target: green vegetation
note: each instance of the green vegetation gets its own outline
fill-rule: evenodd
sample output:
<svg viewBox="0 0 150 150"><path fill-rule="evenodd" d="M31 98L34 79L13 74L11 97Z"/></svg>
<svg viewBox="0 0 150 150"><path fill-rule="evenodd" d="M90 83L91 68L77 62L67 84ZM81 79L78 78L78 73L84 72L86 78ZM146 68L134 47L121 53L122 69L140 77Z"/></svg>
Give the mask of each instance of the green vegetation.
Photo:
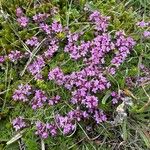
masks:
<svg viewBox="0 0 150 150"><path fill-rule="evenodd" d="M118 123L117 125L113 125L107 122L94 126L90 133L86 133L85 128L86 125L78 123L78 127L75 133L67 136L60 135L55 137L50 137L44 141L45 149L50 150L115 150L148 150L150 146L150 80L140 85L131 88L126 83L126 78L129 77L133 78L142 76L142 72L139 65L143 64L148 68L150 68L150 39L145 40L143 41L141 34L144 30L137 27L136 22L143 20L143 15L145 21L149 21L150 8L150 4L149 0L128 0L121 2L114 0L95 0L91 1L81 0L11 0L0 0L0 55L7 55L12 50L18 50L25 53L28 49L25 44L25 40L37 34L38 30L33 22L28 25L30 29L24 28L23 30L17 25L15 12L17 7L22 7L25 11L27 16L32 16L39 12L48 12L56 6L59 12L52 17L59 21L65 26L69 26L72 32L81 31L88 31L89 33L85 35L85 39L89 39L93 36L90 31L91 29L86 21L89 14L83 10L86 5L90 11L97 10L103 14L111 17L110 24L110 29L112 33L118 30L124 30L128 36L131 36L138 42L124 63L120 67L120 69L115 76L108 76L113 85L114 89L122 90L126 95L132 99L133 105L127 106L126 110L127 116L122 123ZM27 62L26 58L16 63L16 64L6 60L5 64L0 64L0 150L21 150L20 146L25 147L25 150L37 150L41 149L41 139L35 135L35 126L30 126L25 128L21 138L11 144L7 145L7 142L13 138L19 132L15 132L12 126L11 122L15 117L24 116L27 122L34 122L35 120L50 121L54 118L54 113L61 111L65 114L71 106L68 101L71 95L71 93L63 87L56 85L54 82L46 80L49 70L59 65L65 74L80 70L82 67L82 61L75 61L71 60L68 54L63 52L62 48L46 65L42 71L45 81L35 81L32 75L25 70L24 76L20 75L25 68ZM57 94L61 96L63 101L54 107L41 108L35 111L26 104L13 101L12 97L14 90L22 83L29 83L40 89L45 91L51 96ZM105 91L99 96L102 100L101 106L113 120L118 114L117 110L119 106L115 105L113 108L110 103L109 91ZM57 37L63 40L66 35L64 34L58 34ZM45 50L43 46L38 53L39 54ZM42 39L42 34L38 36Z"/></svg>

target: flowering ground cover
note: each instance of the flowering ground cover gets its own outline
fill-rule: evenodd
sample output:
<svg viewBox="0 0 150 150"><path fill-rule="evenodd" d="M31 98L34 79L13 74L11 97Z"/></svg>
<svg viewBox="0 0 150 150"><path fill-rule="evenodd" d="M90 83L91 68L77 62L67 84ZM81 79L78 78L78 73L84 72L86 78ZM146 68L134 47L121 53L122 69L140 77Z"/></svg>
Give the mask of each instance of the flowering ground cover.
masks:
<svg viewBox="0 0 150 150"><path fill-rule="evenodd" d="M78 0L74 1L54 0L2 0L1 4L0 21L1 19L0 30L0 149L13 150L32 150L85 149L111 150L134 149L146 150L150 148L150 84L150 65L149 61L150 57L150 20L148 16L149 9L144 7L139 11L135 11L138 6L129 1L120 2L115 0L105 1L90 1Z"/></svg>

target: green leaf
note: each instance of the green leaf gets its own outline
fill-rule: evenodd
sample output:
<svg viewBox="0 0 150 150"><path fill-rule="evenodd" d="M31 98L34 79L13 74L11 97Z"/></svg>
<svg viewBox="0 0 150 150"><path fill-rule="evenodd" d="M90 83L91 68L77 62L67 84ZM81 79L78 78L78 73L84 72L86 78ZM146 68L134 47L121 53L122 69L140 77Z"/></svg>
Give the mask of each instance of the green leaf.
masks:
<svg viewBox="0 0 150 150"><path fill-rule="evenodd" d="M138 129L140 130L138 130L141 137L144 141L147 147L150 148L150 138L146 135L145 134L142 130Z"/></svg>
<svg viewBox="0 0 150 150"><path fill-rule="evenodd" d="M106 104L107 99L110 97L111 93L111 92L112 91L108 90L102 100L102 104Z"/></svg>
<svg viewBox="0 0 150 150"><path fill-rule="evenodd" d="M128 137L127 124L127 120L126 118L123 122L122 131L123 129L123 140L126 141Z"/></svg>

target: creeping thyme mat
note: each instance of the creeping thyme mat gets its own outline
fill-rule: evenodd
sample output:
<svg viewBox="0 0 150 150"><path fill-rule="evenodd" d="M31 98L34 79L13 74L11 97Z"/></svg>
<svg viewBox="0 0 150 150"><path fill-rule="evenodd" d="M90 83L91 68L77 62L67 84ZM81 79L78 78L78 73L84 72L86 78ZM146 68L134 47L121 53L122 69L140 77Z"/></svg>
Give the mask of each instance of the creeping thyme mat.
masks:
<svg viewBox="0 0 150 150"><path fill-rule="evenodd" d="M150 147L149 134L149 119L150 91L149 93L150 77L149 56L150 22L147 17L144 21L136 14L139 19L135 19L132 10L125 12L125 16L116 15L113 9L109 10L106 8L116 4L113 2L88 2L90 3L81 2L81 6L75 2L62 3L53 1L54 2L22 2L22 5L13 5L13 9L8 10L6 2L3 4L1 10L1 28L4 38L0 37L1 42L0 63L1 71L0 75L1 81L0 86L1 102L1 116L2 124L6 124L6 131L1 132L0 144L3 149L10 149L13 144L14 150L19 148L32 150L37 149L73 149L129 149L136 148L146 149ZM123 8L123 3L116 7L116 11ZM123 25L128 23L124 19L126 15L129 22L128 27Z"/></svg>

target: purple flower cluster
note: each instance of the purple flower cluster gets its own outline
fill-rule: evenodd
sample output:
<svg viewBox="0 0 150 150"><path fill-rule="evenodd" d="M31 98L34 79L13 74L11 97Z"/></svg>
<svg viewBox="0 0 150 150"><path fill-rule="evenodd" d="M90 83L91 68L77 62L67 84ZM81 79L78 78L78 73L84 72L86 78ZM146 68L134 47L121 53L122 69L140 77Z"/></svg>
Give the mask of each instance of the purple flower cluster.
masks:
<svg viewBox="0 0 150 150"><path fill-rule="evenodd" d="M39 121L37 121L36 124L37 132L36 130L35 134L40 136L40 137L44 139L48 138L49 134L52 136L55 136L57 133L57 127L53 124L48 124L50 123L44 124L43 122Z"/></svg>
<svg viewBox="0 0 150 150"><path fill-rule="evenodd" d="M16 10L16 16L19 17L23 16L23 11L19 6Z"/></svg>
<svg viewBox="0 0 150 150"><path fill-rule="evenodd" d="M78 89L72 92L72 96L71 101L72 104L81 104L82 102L85 98L87 94L87 89L85 88L82 88Z"/></svg>
<svg viewBox="0 0 150 150"><path fill-rule="evenodd" d="M150 38L150 31L146 30L145 28L146 28L150 27L150 22L140 21L142 22L137 22L137 24L136 25L141 28L144 28L144 32L143 33L144 38L147 38L145 39Z"/></svg>
<svg viewBox="0 0 150 150"><path fill-rule="evenodd" d="M55 21L53 21L53 23L51 25L51 30L56 33L62 32L63 29L62 26L59 22Z"/></svg>
<svg viewBox="0 0 150 150"><path fill-rule="evenodd" d="M40 55L38 55L28 67L28 71L35 77L35 80L42 79L42 71L46 64L53 56L57 52L62 41L56 36L60 33L64 31L66 36L64 48L64 52L68 53L72 59L76 61L80 59L83 63L83 67L79 71L75 71L69 74L64 74L61 68L57 67L52 69L48 74L48 79L55 82L59 86L63 86L71 92L70 104L73 109L64 115L59 114L55 115L55 122L51 124L51 123L36 122L36 134L43 138L43 139L48 138L49 135L53 136L57 135L58 129L62 130L63 134L65 135L75 131L76 127L76 122L84 120L94 120L98 124L107 120L107 117L103 111L99 107L101 102L99 98L99 93L110 88L111 84L108 80L106 75L107 71L112 74L115 75L117 69L125 60L135 44L135 41L131 37L127 37L123 31L116 32L115 37L112 37L111 33L107 32L110 17L102 16L98 11L94 11L89 17L91 27L94 24L94 29L93 39L89 40L84 40L84 32L76 33L71 33L71 31L65 31L63 27L60 23L55 20L50 24L44 22L50 15L45 13L42 14L40 13L33 16L33 21L36 22L40 29L46 37L46 41L44 41L44 46ZM48 98L47 94L43 90L37 89L31 92L31 87L28 85L20 85L18 89L14 91L13 99L16 101L28 101L30 95L32 109L37 110L35 109L41 108L46 105L55 106L61 99L59 95ZM19 7L16 11L17 19L22 19L19 24L24 27L28 25L28 19L24 18L22 10ZM33 36L32 38L26 40L26 44L32 47L37 46L39 43L38 37ZM111 92L112 99L112 103L115 104L124 98L124 97L116 92ZM112 59L109 66L106 62L107 62L106 57L109 53L111 55L115 50L115 55ZM12 60L16 60L19 58L19 54L14 56ZM147 26L147 24L139 23L139 26ZM43 49L47 50L45 51Z"/></svg>
<svg viewBox="0 0 150 150"><path fill-rule="evenodd" d="M106 121L107 119L106 115L104 114L102 110L98 109L96 111L95 109L93 113L95 114L93 116L97 124L101 123Z"/></svg>
<svg viewBox="0 0 150 150"><path fill-rule="evenodd" d="M113 104L117 104L118 102L122 100L123 96L122 97L122 93L117 94L119 93L115 92L114 90L111 94L112 98L112 102Z"/></svg>
<svg viewBox="0 0 150 150"><path fill-rule="evenodd" d="M105 33L101 35L96 36L92 41L86 41L88 42L82 41L81 42L78 46L76 41L80 40L79 39L79 37L84 33L79 33L81 34L70 34L68 37L68 43L65 47L64 51L67 52L69 52L71 58L75 59L76 60L80 58L83 58L87 63L91 64L91 63L95 65L96 64L104 63L104 54L108 53L110 50L114 49L114 45L112 41L111 43L111 37L110 35Z"/></svg>
<svg viewBox="0 0 150 150"><path fill-rule="evenodd" d="M82 120L89 119L91 115L97 123L99 123L103 122L107 120L106 116L103 112L102 110L98 109L89 109L88 112L80 110L82 109L78 107L74 110L69 111L67 115L66 116L56 115L56 123L59 128L61 128L64 135L67 134L68 134L74 131L76 127L76 121L78 121L78 122Z"/></svg>
<svg viewBox="0 0 150 150"><path fill-rule="evenodd" d="M1 64L5 61L5 57L4 56L0 56L0 64Z"/></svg>
<svg viewBox="0 0 150 150"><path fill-rule="evenodd" d="M93 108L97 108L98 106L98 98L94 96L86 96L85 99L82 100L82 102L85 106L86 104L86 107L92 109Z"/></svg>
<svg viewBox="0 0 150 150"><path fill-rule="evenodd" d="M64 85L67 89L72 90L73 86L75 86L79 89L83 89L83 88L87 91L92 91L93 93L97 93L99 91L105 90L111 86L109 81L104 77L101 72L96 69L98 68L88 67L87 67L82 70L78 72L73 72L72 74L68 75L64 75L60 68L56 67L56 68L50 71L48 77L49 75L49 80L53 80L59 85ZM87 77L95 77L95 79L87 80ZM97 72L94 72L95 71Z"/></svg>
<svg viewBox="0 0 150 150"><path fill-rule="evenodd" d="M48 76L49 80L55 80L58 85L62 85L63 83L64 74L63 73L58 67L49 72Z"/></svg>
<svg viewBox="0 0 150 150"><path fill-rule="evenodd" d="M62 131L64 135L67 134L68 134L73 131L74 131L76 126L75 123L73 123L71 119L67 116L62 116L58 114L57 116L56 114L56 118L57 126L63 130L64 131Z"/></svg>
<svg viewBox="0 0 150 150"><path fill-rule="evenodd" d="M59 23L55 21L52 22L51 25L44 23L44 21L49 15L45 13L44 14L40 14L40 13L33 17L34 21L40 23L39 25L40 29L46 33L48 37L47 36L47 41L45 42L46 47L43 48L46 49L47 47L47 50L45 51L34 60L28 67L28 71L34 76L35 76L35 79L38 80L42 79L42 75L41 72L45 65L48 60L49 62L49 58L50 60L54 54L54 53L58 51L59 45L57 37L56 38L55 33L62 32L62 25ZM30 39L27 39L26 44L32 46L37 46L39 43L38 38L34 36Z"/></svg>
<svg viewBox="0 0 150 150"><path fill-rule="evenodd" d="M127 87L128 85L128 88L131 88L135 86L134 79L134 77L126 77L126 81L125 79L126 83Z"/></svg>
<svg viewBox="0 0 150 150"><path fill-rule="evenodd" d="M106 31L109 24L108 23L108 22L110 18L110 17L103 16L99 13L101 12L95 11L89 16L89 20L93 22L91 23L93 23L97 26L94 28L98 31L100 31L105 32Z"/></svg>
<svg viewBox="0 0 150 150"><path fill-rule="evenodd" d="M144 84L149 83L150 79L150 68L146 67L145 65L141 64L140 67L140 75L139 76L129 77L126 78L126 85L131 88L135 87L136 86L140 86Z"/></svg>
<svg viewBox="0 0 150 150"><path fill-rule="evenodd" d="M150 22L140 21L139 23L138 21L136 25L142 28L146 27L150 25Z"/></svg>
<svg viewBox="0 0 150 150"><path fill-rule="evenodd" d="M59 95L53 96L55 97L49 98L47 97L45 92L41 90L33 90L30 85L26 84L24 85L22 84L17 87L19 88L15 90L12 97L14 101L18 101L25 102L29 101L29 99L31 99L31 103L32 109L35 109L33 110L43 107L44 104L55 105L59 102L61 98L60 97ZM33 98L31 97L33 94Z"/></svg>
<svg viewBox="0 0 150 150"><path fill-rule="evenodd" d="M39 13L33 16L33 20L38 23L45 21L49 16L49 14L45 13Z"/></svg>
<svg viewBox="0 0 150 150"><path fill-rule="evenodd" d="M17 21L21 27L26 27L28 25L29 19L25 16L24 15L22 9L20 7L16 9L16 16L18 17L17 20Z"/></svg>
<svg viewBox="0 0 150 150"><path fill-rule="evenodd" d="M80 58L81 58L81 57L83 54L82 50L83 52L84 50L84 54L86 50L87 52L87 48L83 49L82 47L84 46L80 46L80 47L77 45L76 44L77 40L78 41L80 34L76 33L77 34L71 34L71 33L67 36L68 40L68 43L65 47L64 51L67 52L69 52L71 58L75 59L76 60ZM81 53L82 51L82 55Z"/></svg>
<svg viewBox="0 0 150 150"><path fill-rule="evenodd" d="M143 36L146 38L150 38L150 31L144 31Z"/></svg>
<svg viewBox="0 0 150 150"><path fill-rule="evenodd" d="M114 45L113 41L112 43L111 40L111 36L109 34L105 33L101 35L99 35L93 39L91 47L92 47L91 50L91 57L88 61L93 63L96 64L102 64L100 63L104 64L104 57L106 53L107 55L107 53L115 48Z"/></svg>
<svg viewBox="0 0 150 150"><path fill-rule="evenodd" d="M36 60L31 64L28 66L28 70L34 77L35 75L35 79L42 79L41 71L42 69L45 65L45 61L42 56L38 56Z"/></svg>
<svg viewBox="0 0 150 150"><path fill-rule="evenodd" d="M132 49L135 44L135 42L131 37L127 37L126 39L125 34L123 31L118 31L120 32L116 32L116 39L117 37L116 44L115 43L116 47L118 50L116 53L115 57L112 59L111 63L117 67L118 68L125 60L128 54L130 54L130 50Z"/></svg>
<svg viewBox="0 0 150 150"><path fill-rule="evenodd" d="M47 100L47 96L46 96L44 91L40 90L36 90L35 93L34 97L33 97L31 102L32 108L33 110L34 108L34 110L42 107Z"/></svg>
<svg viewBox="0 0 150 150"><path fill-rule="evenodd" d="M38 38L34 36L35 37L31 37L33 38L27 40L25 43L28 45L34 47L32 46L37 46L39 44L38 39Z"/></svg>
<svg viewBox="0 0 150 150"><path fill-rule="evenodd" d="M138 85L143 85L141 84L149 83L150 81L150 76L145 76L141 77L138 79L137 80Z"/></svg>
<svg viewBox="0 0 150 150"><path fill-rule="evenodd" d="M69 111L67 115L71 122L72 121L81 121L82 119L86 119L90 116L89 115L86 111L83 111L78 107L74 110Z"/></svg>
<svg viewBox="0 0 150 150"><path fill-rule="evenodd" d="M40 137L44 139L47 138L48 138L49 134L52 136L58 135L57 134L57 130L59 129L57 128L62 129L63 134L68 134L75 130L76 127L75 122L76 121L81 121L81 119L84 119L88 117L88 113L87 115L86 111L82 111L78 108L75 110L73 110L69 112L68 113L66 116L62 116L58 114L55 117L55 125L54 123L50 124L51 123L46 123L46 124L40 121L36 122L36 127L37 129L36 134L40 136Z"/></svg>
<svg viewBox="0 0 150 150"><path fill-rule="evenodd" d="M11 50L9 54L8 52L8 55L4 55L0 56L0 64L4 63L7 59L8 60L11 62L15 63L23 58L28 57L29 53L22 53L21 51L17 50Z"/></svg>
<svg viewBox="0 0 150 150"><path fill-rule="evenodd" d="M58 103L60 101L60 97L61 96L57 95L48 100L48 104L50 105L54 105Z"/></svg>
<svg viewBox="0 0 150 150"><path fill-rule="evenodd" d="M51 25L49 25L45 23L40 23L39 28L40 26L40 29L46 33L48 35L56 33L54 34L56 34L63 31L62 25L58 22L54 20Z"/></svg>
<svg viewBox="0 0 150 150"><path fill-rule="evenodd" d="M144 65L142 63L141 67L140 65L141 73L140 77L139 77L133 80L137 82L135 83L138 83L138 85L142 84L147 83L150 81L150 69Z"/></svg>
<svg viewBox="0 0 150 150"><path fill-rule="evenodd" d="M39 28L47 34L47 35L51 34L51 29L49 25L45 23L40 23L39 27L41 27Z"/></svg>
<svg viewBox="0 0 150 150"><path fill-rule="evenodd" d="M22 117L19 117L15 118L12 122L12 124L16 131L17 131L25 127L26 127L26 123L24 121Z"/></svg>
<svg viewBox="0 0 150 150"><path fill-rule="evenodd" d="M86 114L88 111L92 109L97 110L99 101L97 97L93 95L90 95L90 91L94 93L97 93L97 91L101 91L105 89L110 87L110 84L104 76L103 78L103 76L97 68L85 68L82 70L78 72L73 72L72 74L68 75L64 75L62 71L57 67L58 68L56 68L49 72L49 78L50 80L54 80L58 85L64 85L67 89L72 90L74 86L78 88L72 92L72 94L71 103L75 105L76 104L80 105L85 106L85 109L87 109L87 112L85 110L84 113ZM89 77L87 76L98 78L96 79L92 79L88 81L86 78ZM93 112L91 115L95 115ZM98 74L94 74L97 72ZM102 121L105 119L101 119ZM70 129L69 132L71 129L70 127ZM95 70L96 72L94 72ZM101 116L100 114L99 116ZM79 118L78 120L80 120Z"/></svg>
<svg viewBox="0 0 150 150"><path fill-rule="evenodd" d="M20 25L20 26L25 27L28 25L29 19L26 17L22 16L17 19L17 20Z"/></svg>
<svg viewBox="0 0 150 150"><path fill-rule="evenodd" d="M13 62L17 61L17 60L22 58L23 57L20 51L16 50L13 50L9 53L8 58L11 59L9 60Z"/></svg>
<svg viewBox="0 0 150 150"><path fill-rule="evenodd" d="M150 68L147 67L143 64L141 64L140 67L141 70L144 75L149 76L150 76Z"/></svg>
<svg viewBox="0 0 150 150"><path fill-rule="evenodd" d="M48 50L44 52L44 57L49 60L51 57L52 59L52 55L53 56L55 52L57 52L59 47L58 44L57 40L53 38L53 40L51 40L51 42L49 44Z"/></svg>
<svg viewBox="0 0 150 150"><path fill-rule="evenodd" d="M59 47L57 42L58 41L54 39L50 41L49 46L47 51L46 51L41 55L37 56L37 57L33 62L33 63L28 66L28 71L34 76L35 76L36 81L38 78L38 80L42 79L42 75L41 72L47 61L49 61L49 60L54 54L58 49ZM36 37L34 37L30 40L27 40L26 44L27 43L31 45L29 46L36 46L38 43L39 45L38 41Z"/></svg>
<svg viewBox="0 0 150 150"><path fill-rule="evenodd" d="M28 98L31 93L31 86L27 84L25 85L22 84L17 87L19 88L15 90L13 96L12 97L14 101L20 101L25 102L30 100Z"/></svg>

